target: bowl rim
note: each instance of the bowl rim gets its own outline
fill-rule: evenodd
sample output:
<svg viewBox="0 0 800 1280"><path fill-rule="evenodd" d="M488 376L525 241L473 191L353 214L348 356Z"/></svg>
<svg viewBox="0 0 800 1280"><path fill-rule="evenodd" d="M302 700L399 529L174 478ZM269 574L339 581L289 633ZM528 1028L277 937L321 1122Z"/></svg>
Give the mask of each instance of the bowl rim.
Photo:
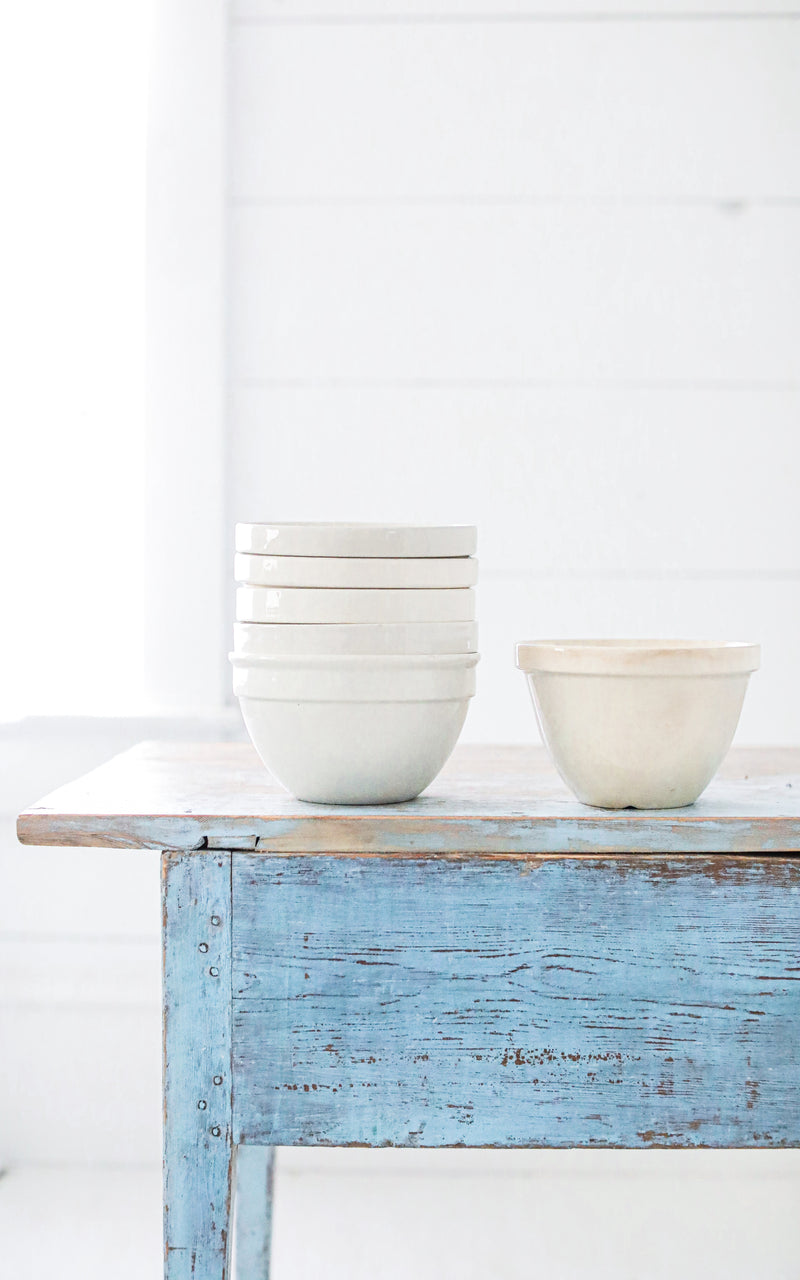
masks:
<svg viewBox="0 0 800 1280"><path fill-rule="evenodd" d="M386 668L390 671L406 667L413 669L452 669L476 667L481 655L476 651L467 651L452 653L374 653L291 654L242 654L235 650L228 653L228 660L234 668L253 668L259 670L279 670L287 668L318 670L335 667L347 670Z"/></svg>
<svg viewBox="0 0 800 1280"><path fill-rule="evenodd" d="M279 530L283 528L321 530L345 530L349 529L362 530L374 530L382 532L397 530L404 532L408 530L424 533L457 530L462 531L477 532L477 526L465 524L441 524L431 525L408 522L371 522L313 521L267 521L257 522L237 521L236 529L272 529Z"/></svg>
<svg viewBox="0 0 800 1280"><path fill-rule="evenodd" d="M371 562L376 561L382 565L410 567L444 564L448 566L454 564L456 568L462 568L464 560L479 563L477 555L449 556L399 556L369 557L349 555L336 555L326 556L310 554L306 555L288 553L282 555L270 552L234 551L234 558L245 558L260 561L274 561L306 564L319 560L324 568L335 568L339 562L362 564L365 560Z"/></svg>
<svg viewBox="0 0 800 1280"><path fill-rule="evenodd" d="M236 551L255 553L330 556L352 556L370 558L382 558L389 556L420 558L436 557L451 558L474 555L477 545L477 526L465 524L400 524L369 522L299 521L252 522L238 521L233 532Z"/></svg>
<svg viewBox="0 0 800 1280"><path fill-rule="evenodd" d="M434 634L440 634L443 629L449 629L453 632L463 628L478 628L478 619L462 620L443 619L432 621L394 620L383 620L360 622L282 623L274 622L252 622L234 621L234 628L254 628L252 635L288 633L294 629L330 636L335 630L343 634L364 635L369 631L399 635L406 632L420 636L426 631L430 631Z"/></svg>
<svg viewBox="0 0 800 1280"><path fill-rule="evenodd" d="M760 644L754 641L663 638L610 638L542 639L519 642L516 647L516 663L519 669L527 673L543 672L550 673L616 676L688 676L695 675L716 676L751 673L760 667Z"/></svg>
<svg viewBox="0 0 800 1280"><path fill-rule="evenodd" d="M379 598L406 600L416 595L422 600L429 599L437 594L449 598L459 593L469 593L471 598L475 598L476 585L461 587L421 587L417 588L399 587L333 587L291 586L245 583L238 583L236 590L244 599L244 592L257 593L257 598L264 599L266 593L279 593L286 596L289 601L302 601L320 598L330 600L337 596L346 596L348 601L352 598L353 602Z"/></svg>

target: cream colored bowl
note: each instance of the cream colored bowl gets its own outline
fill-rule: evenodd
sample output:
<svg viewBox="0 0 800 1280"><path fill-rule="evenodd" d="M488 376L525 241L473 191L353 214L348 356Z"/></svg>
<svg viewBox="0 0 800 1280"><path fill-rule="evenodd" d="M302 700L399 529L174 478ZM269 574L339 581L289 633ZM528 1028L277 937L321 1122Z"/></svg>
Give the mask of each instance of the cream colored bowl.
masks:
<svg viewBox="0 0 800 1280"><path fill-rule="evenodd" d="M658 639L654 640L543 640L517 645L517 665L526 675L540 731L560 775L581 802L599 807L653 809L678 807L693 803L709 783L728 750L736 730L749 676L760 665L759 645L750 643Z"/></svg>
<svg viewBox="0 0 800 1280"><path fill-rule="evenodd" d="M472 621L475 616L475 593L473 589L374 589L327 589L244 586L238 588L236 594L236 619L241 622L280 623L332 623Z"/></svg>
<svg viewBox="0 0 800 1280"><path fill-rule="evenodd" d="M237 582L253 585L308 588L405 589L450 589L471 587L477 582L478 562L474 557L426 558L401 558L265 555L236 552L234 563L234 576Z"/></svg>

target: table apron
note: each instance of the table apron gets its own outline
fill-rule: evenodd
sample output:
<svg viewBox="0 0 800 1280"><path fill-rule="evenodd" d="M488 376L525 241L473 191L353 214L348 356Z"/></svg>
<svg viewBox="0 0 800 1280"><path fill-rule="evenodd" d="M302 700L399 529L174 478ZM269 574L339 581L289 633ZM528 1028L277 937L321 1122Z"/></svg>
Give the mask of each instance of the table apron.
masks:
<svg viewBox="0 0 800 1280"><path fill-rule="evenodd" d="M783 857L633 855L509 860L295 856L240 852L232 855L232 1020L235 1141L284 1145L739 1147L800 1146L800 860Z"/></svg>

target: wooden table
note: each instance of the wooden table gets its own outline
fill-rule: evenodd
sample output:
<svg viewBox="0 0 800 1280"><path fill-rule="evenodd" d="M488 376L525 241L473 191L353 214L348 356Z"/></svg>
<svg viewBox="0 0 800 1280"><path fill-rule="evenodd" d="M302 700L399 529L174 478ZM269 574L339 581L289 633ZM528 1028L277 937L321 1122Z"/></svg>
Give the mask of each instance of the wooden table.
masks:
<svg viewBox="0 0 800 1280"><path fill-rule="evenodd" d="M732 752L723 772L694 807L654 813L592 810L573 801L538 749L462 747L425 796L405 805L349 809L297 803L273 785L248 745L142 745L22 813L17 826L22 843L162 849L164 980L164 1177L165 1277L219 1280L227 1276L234 1182L238 1273L242 1280L265 1280L269 1264L271 1149L274 1145L536 1147L786 1147L800 1143L800 750Z"/></svg>

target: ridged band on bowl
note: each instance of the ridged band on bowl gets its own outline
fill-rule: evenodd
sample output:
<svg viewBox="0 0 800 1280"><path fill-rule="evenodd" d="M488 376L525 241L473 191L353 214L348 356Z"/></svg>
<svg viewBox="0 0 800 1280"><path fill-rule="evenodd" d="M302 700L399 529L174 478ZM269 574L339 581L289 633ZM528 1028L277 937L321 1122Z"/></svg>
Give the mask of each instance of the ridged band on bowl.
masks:
<svg viewBox="0 0 800 1280"><path fill-rule="evenodd" d="M234 651L227 655L232 665L243 669L298 670L338 670L353 672L371 670L395 673L404 670L414 671L423 670L461 670L475 667L480 659L479 653L401 654L302 654L290 653L263 655L243 655Z"/></svg>
<svg viewBox="0 0 800 1280"><path fill-rule="evenodd" d="M452 655L339 655L332 657L313 655L244 659L232 654L234 694L238 697L276 701L313 702L430 702L468 699L475 693L475 668L479 659L477 654Z"/></svg>
<svg viewBox="0 0 800 1280"><path fill-rule="evenodd" d="M538 640L519 643L516 648L517 666L524 672L546 672L566 674L610 676L719 676L748 673L757 670L760 664L760 645L752 642L669 639L580 639L576 640Z"/></svg>

